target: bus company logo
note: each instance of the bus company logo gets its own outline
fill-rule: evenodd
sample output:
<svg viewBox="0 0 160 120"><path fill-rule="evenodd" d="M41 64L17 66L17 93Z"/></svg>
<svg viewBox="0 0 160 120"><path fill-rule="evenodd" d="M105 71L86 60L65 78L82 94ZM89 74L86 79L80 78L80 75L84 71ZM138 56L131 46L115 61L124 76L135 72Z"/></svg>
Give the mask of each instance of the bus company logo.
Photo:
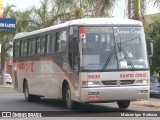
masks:
<svg viewBox="0 0 160 120"><path fill-rule="evenodd" d="M12 117L11 114L11 112L2 112L2 117Z"/></svg>
<svg viewBox="0 0 160 120"><path fill-rule="evenodd" d="M116 81L117 86L120 86L121 85L121 81L119 80Z"/></svg>
<svg viewBox="0 0 160 120"><path fill-rule="evenodd" d="M21 72L33 72L33 63L19 63L18 66L18 70Z"/></svg>

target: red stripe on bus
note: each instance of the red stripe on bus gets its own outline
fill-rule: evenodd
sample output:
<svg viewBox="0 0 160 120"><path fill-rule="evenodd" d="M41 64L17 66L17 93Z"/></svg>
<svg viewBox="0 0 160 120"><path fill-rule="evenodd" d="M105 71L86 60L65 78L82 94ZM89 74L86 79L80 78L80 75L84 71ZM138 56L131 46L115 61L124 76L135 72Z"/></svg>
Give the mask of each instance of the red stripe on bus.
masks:
<svg viewBox="0 0 160 120"><path fill-rule="evenodd" d="M23 61L20 60L12 63L26 62L36 62L43 61L47 61L51 62L59 67L62 72L63 74L64 72L64 74L68 79L71 83L71 84L75 92L76 90L73 80L74 81L67 73L61 66L61 65L52 60L48 59L42 59L40 60L32 60L26 61L28 60L21 60ZM77 97L78 100L81 101L80 98L81 97Z"/></svg>

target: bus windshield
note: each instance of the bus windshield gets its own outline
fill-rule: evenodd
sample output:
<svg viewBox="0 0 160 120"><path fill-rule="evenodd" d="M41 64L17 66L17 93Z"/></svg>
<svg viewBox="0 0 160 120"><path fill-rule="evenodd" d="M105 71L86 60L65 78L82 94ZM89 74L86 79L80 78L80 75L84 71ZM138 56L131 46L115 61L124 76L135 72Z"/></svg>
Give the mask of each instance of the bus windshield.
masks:
<svg viewBox="0 0 160 120"><path fill-rule="evenodd" d="M146 69L149 67L148 64L147 54L146 47L145 37L143 29L143 27L80 27L80 62L81 70L101 70L122 69L129 69L133 70L138 69Z"/></svg>

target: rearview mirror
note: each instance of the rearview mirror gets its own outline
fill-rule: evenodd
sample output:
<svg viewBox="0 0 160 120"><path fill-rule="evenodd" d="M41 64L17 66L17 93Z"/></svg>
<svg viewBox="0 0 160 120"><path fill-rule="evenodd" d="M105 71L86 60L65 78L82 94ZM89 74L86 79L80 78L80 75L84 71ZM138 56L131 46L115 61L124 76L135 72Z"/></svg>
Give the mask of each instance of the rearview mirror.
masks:
<svg viewBox="0 0 160 120"><path fill-rule="evenodd" d="M154 56L153 55L153 44L150 39L147 39L147 46L149 58L150 57Z"/></svg>

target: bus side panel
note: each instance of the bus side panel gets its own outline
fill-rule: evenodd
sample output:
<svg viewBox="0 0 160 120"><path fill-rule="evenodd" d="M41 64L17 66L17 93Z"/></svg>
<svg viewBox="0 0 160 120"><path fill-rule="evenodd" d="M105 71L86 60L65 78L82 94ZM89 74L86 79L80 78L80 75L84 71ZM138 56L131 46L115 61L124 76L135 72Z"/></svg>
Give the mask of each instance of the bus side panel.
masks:
<svg viewBox="0 0 160 120"><path fill-rule="evenodd" d="M19 92L23 92L23 83L21 79L21 73L19 71L19 64L17 63L13 63L13 80L14 88Z"/></svg>
<svg viewBox="0 0 160 120"><path fill-rule="evenodd" d="M22 68L17 71L17 76L19 76L17 80L18 82L18 90L21 92L23 92L23 80L26 79L28 83L29 87L29 90L30 94L38 95L42 96L46 96L54 98L62 98L62 84L63 80L67 80L73 94L73 101L75 98L75 91L77 88L76 86L75 88L76 82L77 80L73 78L77 78L73 74L63 69L61 65L50 59L43 59L41 60L29 61L23 62L19 62L17 67Z"/></svg>

